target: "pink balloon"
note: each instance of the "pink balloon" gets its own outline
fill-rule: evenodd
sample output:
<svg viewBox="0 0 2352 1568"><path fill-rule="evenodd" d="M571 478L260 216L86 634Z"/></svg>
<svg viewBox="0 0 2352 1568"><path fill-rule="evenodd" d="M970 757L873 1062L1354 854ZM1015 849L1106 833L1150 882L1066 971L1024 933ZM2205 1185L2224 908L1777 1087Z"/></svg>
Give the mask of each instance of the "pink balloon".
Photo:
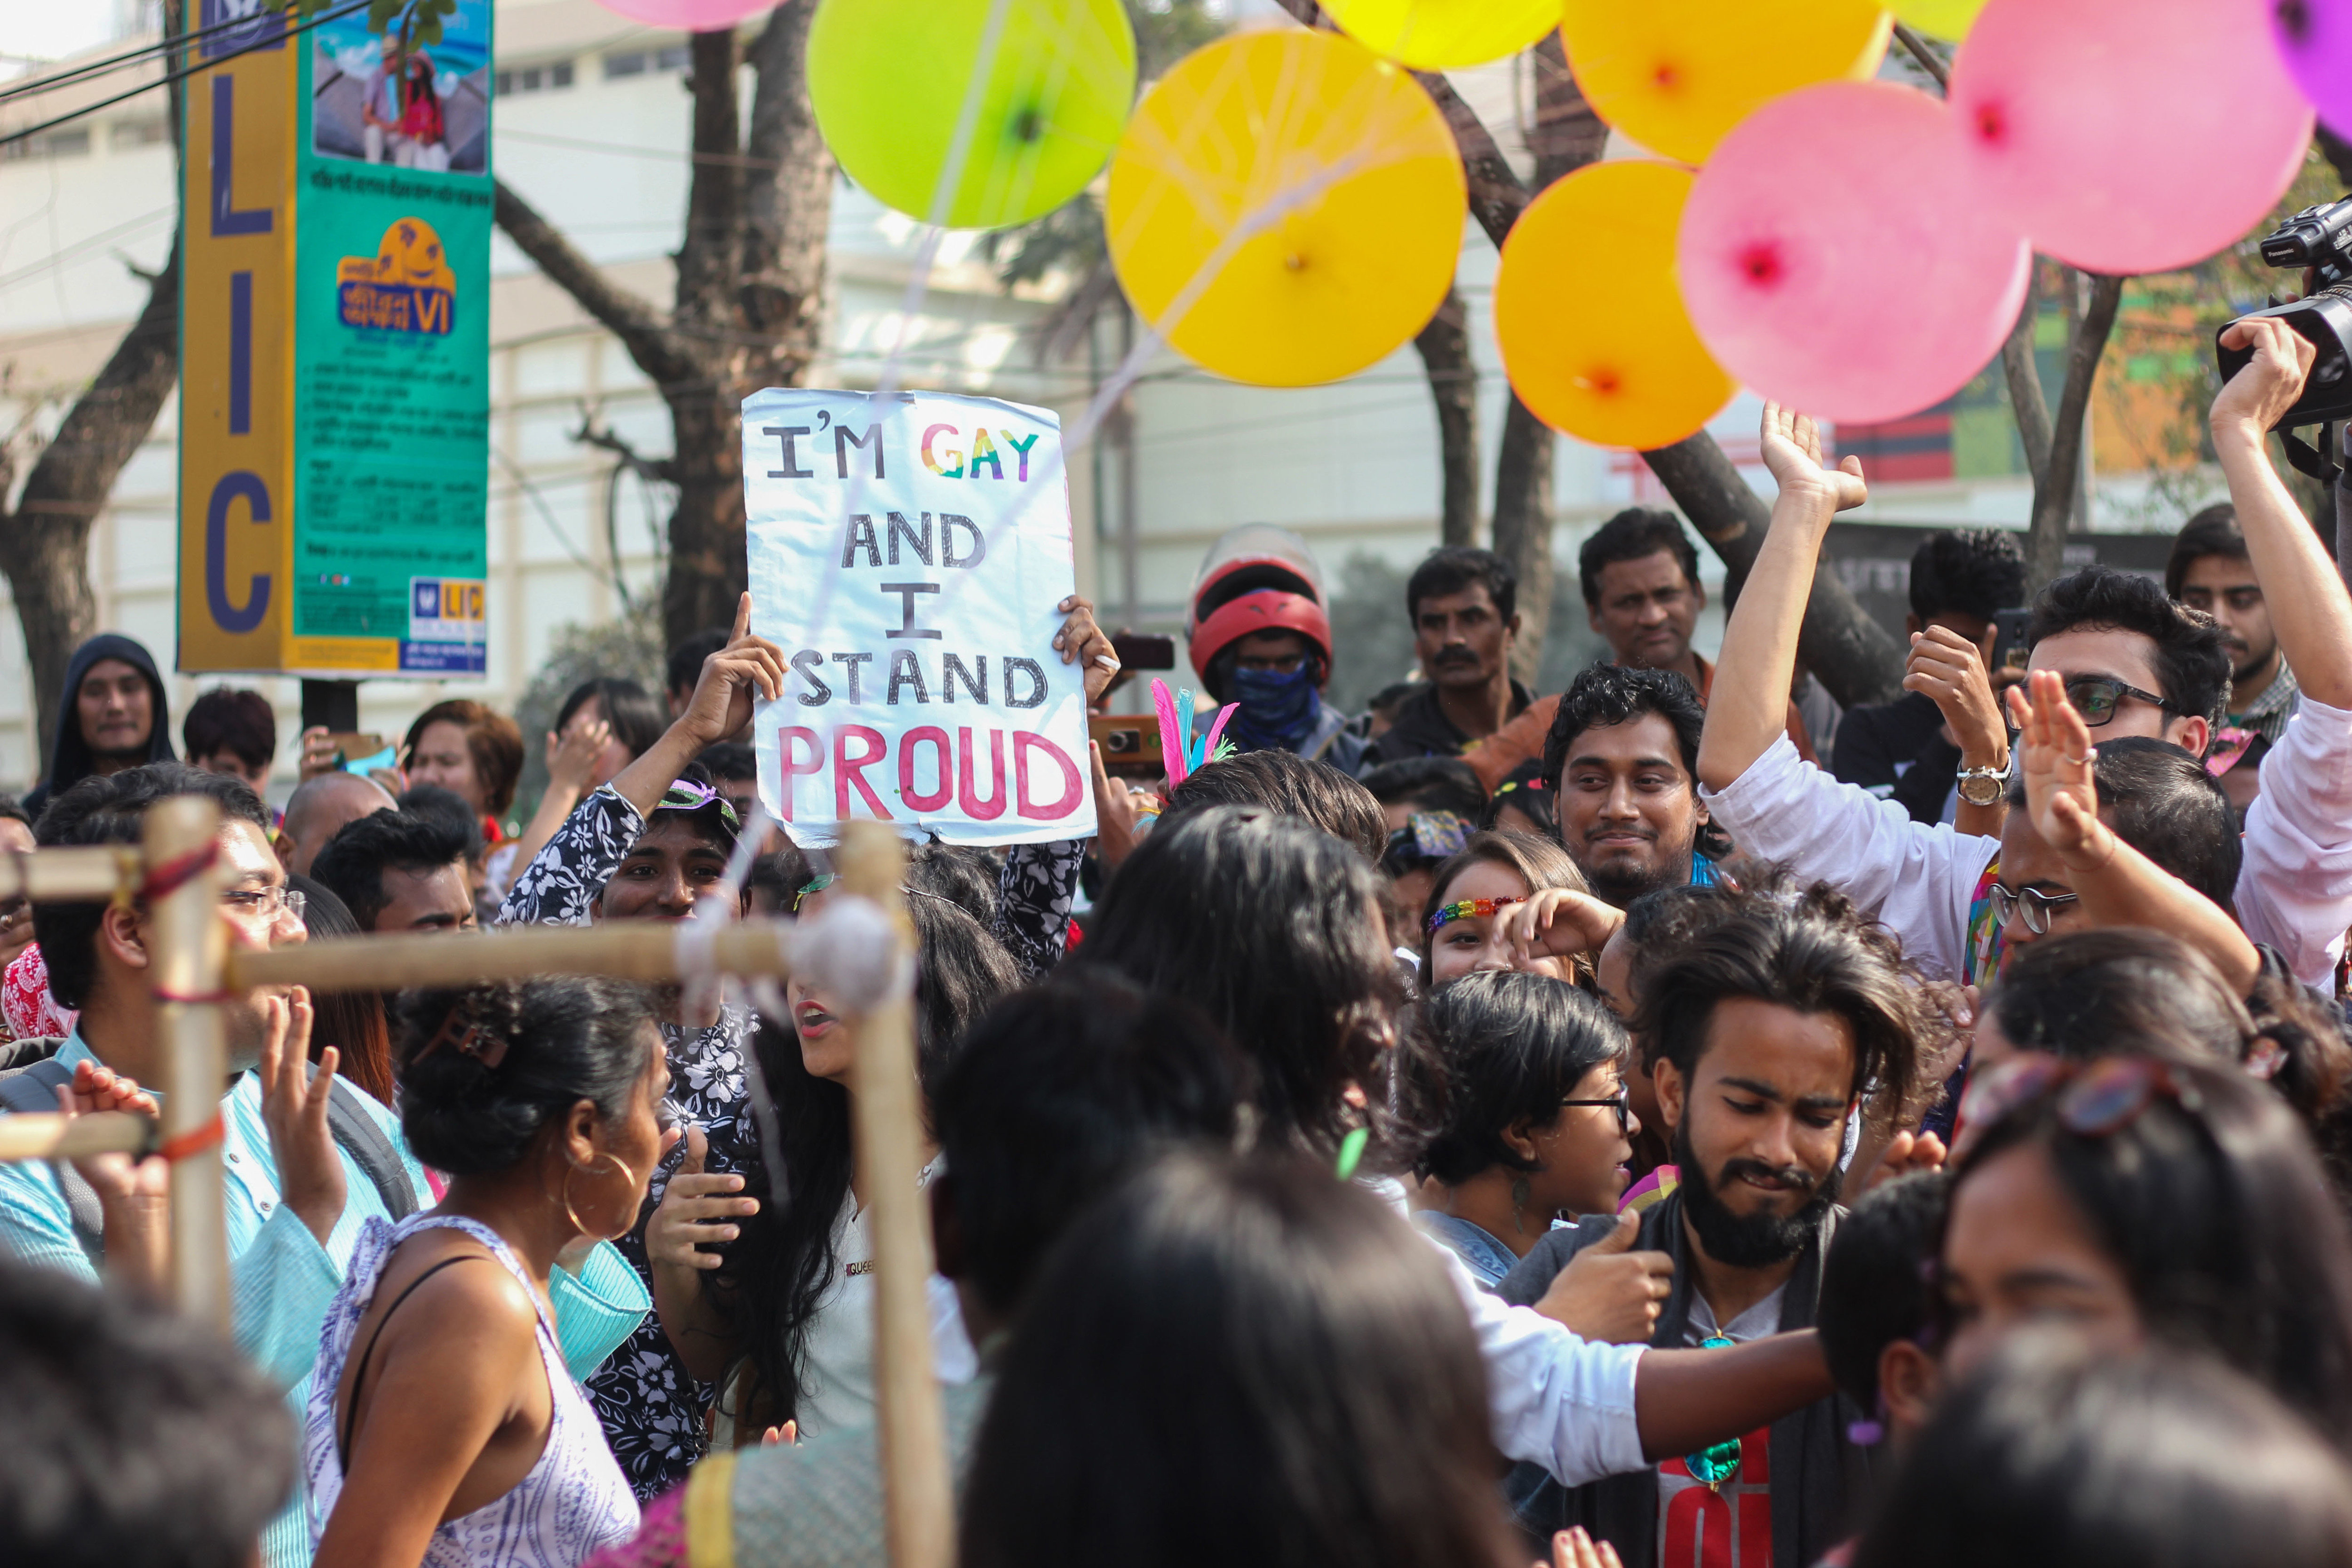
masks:
<svg viewBox="0 0 2352 1568"><path fill-rule="evenodd" d="M2274 36L2286 69L2323 121L2341 134L2352 134L2352 4L2345 0L2277 0L2271 9Z"/></svg>
<svg viewBox="0 0 2352 1568"><path fill-rule="evenodd" d="M1677 261L1684 300L1703 341L1727 370L1755 391L1821 417L1862 422L1895 418L1934 405L1964 386L1999 350L2022 303L2032 257L2023 237L1954 195L1961 184L1958 147L1942 104L1916 89L1891 83L1836 81L1814 85L1763 105L1729 133L1696 176L1678 229Z"/></svg>
<svg viewBox="0 0 2352 1568"><path fill-rule="evenodd" d="M654 26L689 31L706 31L730 27L743 20L776 9L777 0L599 0L605 8L630 19ZM814 0L798 0L798 3L814 4Z"/></svg>
<svg viewBox="0 0 2352 1568"><path fill-rule="evenodd" d="M2264 217L2299 168L2313 126L2313 112L2286 76L2263 16L2263 0L1990 0L1955 58L1948 95L1979 197L2029 236L2038 249L2084 268L2128 275L2190 266L2239 239Z"/></svg>

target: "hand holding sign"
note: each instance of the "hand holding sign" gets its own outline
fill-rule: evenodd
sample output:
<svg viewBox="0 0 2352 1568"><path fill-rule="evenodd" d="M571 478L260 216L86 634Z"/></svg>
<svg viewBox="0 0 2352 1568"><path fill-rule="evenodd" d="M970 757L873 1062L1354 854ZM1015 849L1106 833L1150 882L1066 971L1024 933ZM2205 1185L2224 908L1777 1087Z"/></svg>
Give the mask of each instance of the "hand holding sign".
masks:
<svg viewBox="0 0 2352 1568"><path fill-rule="evenodd" d="M750 631L753 600L749 591L741 595L729 643L706 660L692 696L677 722L705 744L714 743L738 732L751 721L757 697L772 701L782 695L784 679L784 655L775 644Z"/></svg>

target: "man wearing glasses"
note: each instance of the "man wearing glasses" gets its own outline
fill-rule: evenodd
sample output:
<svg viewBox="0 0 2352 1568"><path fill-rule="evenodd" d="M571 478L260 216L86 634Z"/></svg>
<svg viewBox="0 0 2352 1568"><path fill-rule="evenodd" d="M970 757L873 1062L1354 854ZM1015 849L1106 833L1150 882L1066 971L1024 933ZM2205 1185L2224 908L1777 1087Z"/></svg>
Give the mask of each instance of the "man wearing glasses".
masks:
<svg viewBox="0 0 2352 1568"><path fill-rule="evenodd" d="M1811 421L1773 406L1767 411L1763 454L1782 488L1768 538L1727 630L1699 764L1707 808L1746 850L1839 887L1902 937L1906 954L1931 976L1979 980L1996 967L2000 942L2063 930L2073 915L2071 881L2023 813L2012 810L1998 840L1924 826L1799 763L1769 721L1775 679L1786 686L1822 538L1833 513L1867 499L1859 467L1826 468ZM2264 788L2246 815L2242 860L2228 898L2248 938L2273 949L2305 984L2330 984L2352 911L2352 596L2263 455L2263 435L2299 395L2314 352L2302 339L2259 321L2231 327L2255 338L2256 357L2227 384L2210 411L2215 445L2283 651L2303 682L2303 705L2261 767ZM2057 672L2104 762L2127 736L2170 743L2190 761L2203 759L2227 701L2232 672L2221 629L2208 617L2171 603L2156 583L2092 566L2050 584L2033 607L2030 670ZM2219 850L2170 832L2176 842L2134 845L2186 882L2182 858ZM1727 702L1726 682L1737 680L1738 701Z"/></svg>
<svg viewBox="0 0 2352 1568"><path fill-rule="evenodd" d="M302 1407L325 1314L367 1220L404 1218L431 1196L391 1110L326 1070L310 1075L310 1005L306 990L268 987L229 997L223 1006L230 1077L220 1108L235 1334L241 1348ZM144 900L125 905L37 903L33 918L58 1003L80 1009L77 1026L45 1060L0 1077L0 1112L56 1109L62 1086L85 1108L148 1109L142 1087L162 1079ZM172 795L205 795L221 808L217 865L226 872L221 900L234 946L250 951L305 941L301 902L267 837L268 809L244 781L171 762L86 779L52 799L36 831L39 846L138 845L145 810ZM161 1289L167 1262L168 1165L115 1156L80 1163L68 1174L39 1163L0 1164L0 1246L31 1263ZM649 1303L619 1254L604 1245L579 1267L554 1271L551 1296L576 1375L593 1368L630 1331ZM310 1539L299 1496L264 1535L268 1568L307 1563Z"/></svg>

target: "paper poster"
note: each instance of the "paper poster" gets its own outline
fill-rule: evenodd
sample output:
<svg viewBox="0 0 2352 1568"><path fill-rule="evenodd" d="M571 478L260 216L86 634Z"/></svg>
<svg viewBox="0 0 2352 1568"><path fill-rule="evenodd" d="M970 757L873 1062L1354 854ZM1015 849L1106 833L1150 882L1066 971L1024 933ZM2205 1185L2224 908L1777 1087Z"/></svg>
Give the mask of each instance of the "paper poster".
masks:
<svg viewBox="0 0 2352 1568"><path fill-rule="evenodd" d="M977 396L767 389L743 402L747 539L754 630L782 647L791 664L782 700L761 704L752 724L762 801L800 845L830 845L845 820L882 820L955 844L993 845L1090 837L1095 830L1082 672L1051 646L1075 581L1072 531L1058 417L1050 411Z"/></svg>

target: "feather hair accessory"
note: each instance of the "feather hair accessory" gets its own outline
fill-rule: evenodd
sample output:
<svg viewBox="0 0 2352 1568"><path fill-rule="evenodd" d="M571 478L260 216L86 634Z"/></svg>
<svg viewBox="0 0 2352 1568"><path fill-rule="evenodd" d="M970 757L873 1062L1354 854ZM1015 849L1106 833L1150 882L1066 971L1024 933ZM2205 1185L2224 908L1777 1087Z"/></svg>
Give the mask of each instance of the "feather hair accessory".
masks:
<svg viewBox="0 0 2352 1568"><path fill-rule="evenodd" d="M1184 689L1171 697L1164 681L1154 678L1151 689L1159 721L1168 786L1171 791L1203 765L1236 754L1230 742L1222 739L1225 726L1238 704L1225 704L1205 734L1194 732L1192 690Z"/></svg>

